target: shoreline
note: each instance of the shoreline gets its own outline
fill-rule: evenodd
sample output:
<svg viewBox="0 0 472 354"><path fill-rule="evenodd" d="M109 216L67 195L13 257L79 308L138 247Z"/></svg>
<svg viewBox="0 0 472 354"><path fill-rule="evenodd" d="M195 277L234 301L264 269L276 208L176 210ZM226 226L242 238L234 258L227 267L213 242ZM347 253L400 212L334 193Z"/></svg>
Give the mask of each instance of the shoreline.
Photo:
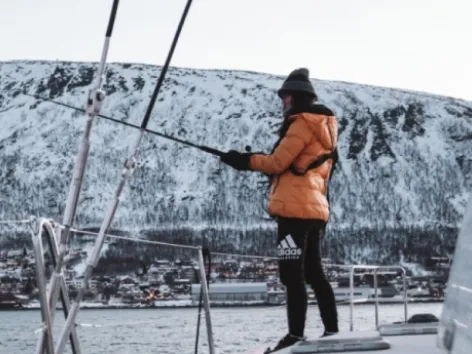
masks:
<svg viewBox="0 0 472 354"><path fill-rule="evenodd" d="M165 304L165 300L161 302L161 304L148 306L116 305L96 305L88 306L86 302L84 305L80 306L80 310L145 310L168 309L189 309L193 308L196 309L200 306L197 304ZM231 308L278 307L285 306L285 303L262 303L246 304L238 303L234 304L228 303L210 303L210 308ZM409 300L408 304L443 303L444 299L416 299L414 300ZM0 308L0 312L5 311L39 311L41 306L30 306L32 307L10 308ZM374 305L376 301L372 300L358 301L354 300L354 306L367 305ZM377 302L381 305L395 304L402 305L404 302L400 300L387 301L383 300ZM349 306L350 302L349 301L337 302L337 306ZM308 306L313 306L317 304L316 301L308 301ZM56 310L62 310L62 307L57 307Z"/></svg>

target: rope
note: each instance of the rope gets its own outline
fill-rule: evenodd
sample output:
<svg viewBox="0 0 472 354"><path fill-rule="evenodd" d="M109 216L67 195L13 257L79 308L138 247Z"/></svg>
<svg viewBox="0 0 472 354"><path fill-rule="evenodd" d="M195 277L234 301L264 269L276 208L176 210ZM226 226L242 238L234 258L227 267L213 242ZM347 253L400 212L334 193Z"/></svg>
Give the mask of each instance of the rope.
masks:
<svg viewBox="0 0 472 354"><path fill-rule="evenodd" d="M105 234L106 237L111 238L124 240L148 244L164 246L180 248L187 249L198 250L199 247L188 245L177 244L165 242L147 240L122 236L115 235L111 234ZM270 256L252 255L248 255L232 253L218 252L212 252L213 255L237 257L242 258L265 259L278 259L275 257ZM97 232L87 231L71 228L70 231L75 233L96 236L100 235ZM60 225L63 227L65 225Z"/></svg>
<svg viewBox="0 0 472 354"><path fill-rule="evenodd" d="M277 257L270 256L252 255L237 254L220 252L212 252L213 255L228 256L243 258L265 259L277 259Z"/></svg>
<svg viewBox="0 0 472 354"><path fill-rule="evenodd" d="M123 240L130 241L147 244L180 248L187 249L198 250L200 247L195 246L156 241L135 238L110 234L105 234L106 237L110 238ZM253 255L232 253L220 252L212 252L213 255L233 257L243 258L262 259L267 259L276 260L279 258L271 256ZM0 220L0 224L27 224L37 219L34 216L29 219L9 220ZM362 269L372 270L377 269L394 269L399 267L397 266L382 266L360 265L354 265L354 267L362 267ZM70 231L80 234L90 235L94 236L98 236L100 234L96 232L82 230L71 228ZM353 265L334 265L330 264L329 266L336 266L342 268L350 269ZM64 224L59 226L64 227Z"/></svg>
<svg viewBox="0 0 472 354"><path fill-rule="evenodd" d="M33 217L29 219L10 220L0 220L0 224L26 224L31 222L35 220L35 218Z"/></svg>
<svg viewBox="0 0 472 354"><path fill-rule="evenodd" d="M105 236L111 238L131 241L149 244L172 247L189 249L198 250L198 247L195 246L178 244L156 241L147 240L115 235L109 234L105 234ZM243 258L266 259L278 259L275 257L269 256L251 255L237 254L233 253L217 252L212 252L213 255L225 256L229 256ZM98 236L98 233L89 231L85 231L76 229L71 229L71 231L76 233L89 235Z"/></svg>
<svg viewBox="0 0 472 354"><path fill-rule="evenodd" d="M105 234L106 237L130 241L141 243L156 245L173 247L189 249L198 250L198 247L194 246L177 244L155 241L140 239L123 236L114 235L110 234ZM89 235L98 236L98 233L94 232L77 230L78 229L71 229L72 232Z"/></svg>
<svg viewBox="0 0 472 354"><path fill-rule="evenodd" d="M111 234L105 234L106 237L116 239L131 241L141 243L148 244L171 247L186 249L198 250L198 247L189 245L176 244L172 243L158 241L154 241L134 238L124 236L120 236ZM276 259L278 258L270 256L250 255L238 254L234 253L216 252L212 252L212 254L220 256L237 257L241 258L260 259ZM36 219L33 217L29 219L11 220L0 220L0 224L26 224L31 222ZM71 228L70 231L80 234L97 236L100 235L96 232L87 231ZM63 227L65 225L60 225Z"/></svg>

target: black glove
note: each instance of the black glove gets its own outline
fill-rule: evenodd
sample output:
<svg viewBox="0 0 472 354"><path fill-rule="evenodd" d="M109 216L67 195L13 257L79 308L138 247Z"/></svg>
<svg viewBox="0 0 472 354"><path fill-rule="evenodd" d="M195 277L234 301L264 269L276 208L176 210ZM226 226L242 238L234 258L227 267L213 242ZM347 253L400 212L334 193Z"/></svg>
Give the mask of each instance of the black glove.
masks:
<svg viewBox="0 0 472 354"><path fill-rule="evenodd" d="M250 160L252 153L240 153L234 150L230 150L229 152L223 154L220 158L221 161L237 170L241 171L245 171L250 170L249 166Z"/></svg>

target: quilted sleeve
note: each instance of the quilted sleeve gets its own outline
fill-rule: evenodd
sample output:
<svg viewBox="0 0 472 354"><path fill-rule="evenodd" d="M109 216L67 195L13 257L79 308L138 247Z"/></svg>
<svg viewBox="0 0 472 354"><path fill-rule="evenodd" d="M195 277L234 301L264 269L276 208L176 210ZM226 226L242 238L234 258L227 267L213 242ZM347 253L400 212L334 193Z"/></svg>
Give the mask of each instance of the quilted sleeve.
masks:
<svg viewBox="0 0 472 354"><path fill-rule="evenodd" d="M291 125L286 134L274 152L270 155L256 154L252 155L250 162L250 166L251 170L259 171L268 174L279 174L287 169L301 152L310 142L312 138L312 133L306 123L303 119L296 119Z"/></svg>

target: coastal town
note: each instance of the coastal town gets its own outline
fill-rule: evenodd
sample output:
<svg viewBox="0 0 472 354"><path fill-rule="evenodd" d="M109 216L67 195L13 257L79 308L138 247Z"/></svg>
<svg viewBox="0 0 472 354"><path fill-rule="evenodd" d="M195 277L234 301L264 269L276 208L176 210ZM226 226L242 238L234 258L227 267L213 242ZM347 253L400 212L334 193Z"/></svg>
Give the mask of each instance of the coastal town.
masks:
<svg viewBox="0 0 472 354"><path fill-rule="evenodd" d="M142 264L126 274L96 275L89 281L82 306L97 308L181 307L198 305L200 294L199 274L196 259L156 259L148 264ZM282 305L285 300L284 286L279 282L277 260L272 258L242 259L222 257L212 262L209 274L209 296L213 306ZM39 308L38 293L35 274L35 262L32 250L24 249L0 251L0 309L31 308ZM428 261L429 268L419 275L407 269L406 284L408 301L442 301L445 293L450 263L448 257L433 257ZM379 302L404 302L404 282L401 268L383 269L377 273L378 285L377 297ZM70 249L67 258L65 276L70 298L74 297L83 280L82 274L84 270L89 251L82 248ZM332 265L330 259L325 259L325 268L339 304L348 302L351 295L349 285L349 269L340 265ZM373 270L355 269L353 296L357 303L372 303L376 299ZM314 303L316 300L311 289L307 287L310 301ZM48 277L52 272L52 267L48 266Z"/></svg>

